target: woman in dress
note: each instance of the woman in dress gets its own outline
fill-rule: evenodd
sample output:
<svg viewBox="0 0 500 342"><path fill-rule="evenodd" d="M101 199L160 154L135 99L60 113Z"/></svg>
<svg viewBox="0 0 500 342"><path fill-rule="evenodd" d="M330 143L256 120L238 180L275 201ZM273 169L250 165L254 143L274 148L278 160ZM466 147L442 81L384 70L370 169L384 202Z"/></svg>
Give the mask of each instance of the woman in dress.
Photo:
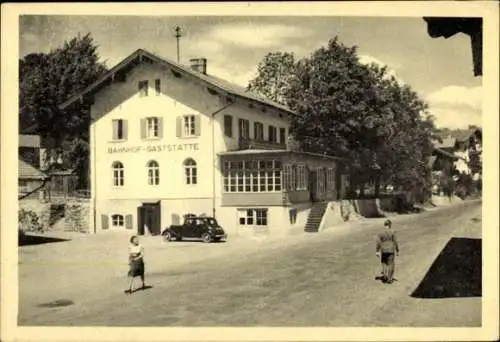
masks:
<svg viewBox="0 0 500 342"><path fill-rule="evenodd" d="M139 243L139 238L135 235L130 238L129 253L129 264L130 268L128 273L129 279L129 289L124 291L126 294L130 294L134 291L133 287L134 283L134 278L140 276L142 283L142 290L146 287L145 283L144 272L144 248Z"/></svg>

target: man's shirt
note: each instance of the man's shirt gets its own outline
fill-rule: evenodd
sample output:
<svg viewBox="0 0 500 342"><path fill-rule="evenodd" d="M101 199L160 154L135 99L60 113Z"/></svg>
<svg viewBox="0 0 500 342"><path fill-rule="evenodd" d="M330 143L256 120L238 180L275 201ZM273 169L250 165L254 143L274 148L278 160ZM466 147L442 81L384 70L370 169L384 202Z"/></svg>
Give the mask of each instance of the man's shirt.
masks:
<svg viewBox="0 0 500 342"><path fill-rule="evenodd" d="M376 247L376 251L378 252L387 253L399 253L399 248L396 236L396 232L391 229L386 229L386 230L379 234L378 235Z"/></svg>

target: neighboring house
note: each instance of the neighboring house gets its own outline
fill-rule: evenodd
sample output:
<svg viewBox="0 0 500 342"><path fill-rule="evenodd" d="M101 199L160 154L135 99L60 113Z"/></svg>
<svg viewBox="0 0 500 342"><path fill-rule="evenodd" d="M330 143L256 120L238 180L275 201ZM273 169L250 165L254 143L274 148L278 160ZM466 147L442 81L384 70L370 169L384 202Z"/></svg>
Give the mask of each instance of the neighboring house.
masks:
<svg viewBox="0 0 500 342"><path fill-rule="evenodd" d="M60 106L64 109L82 105L90 108L92 123L90 129L91 163L91 194L94 204L95 232L130 229L140 234L148 232L158 234L164 227L178 222L185 213L213 215L231 233L267 228L271 233L288 229L290 209L311 207L312 202L339 199L344 197L346 163L339 158L293 151L288 148L290 119L295 114L285 107L251 93L243 88L207 74L207 59L194 59L190 68L140 49L121 62L96 82Z"/></svg>
<svg viewBox="0 0 500 342"><path fill-rule="evenodd" d="M35 192L25 198L33 198L40 196L40 191L44 190L44 195L45 199L51 200L55 198L66 198L74 194L78 176L71 170L62 169L62 160L60 156L57 158L47 158L47 141L43 142L41 138L37 135L31 134L19 134L19 197L23 197L28 192Z"/></svg>
<svg viewBox="0 0 500 342"><path fill-rule="evenodd" d="M473 129L465 132L456 138L455 149L455 154L459 159L456 164L456 167L459 172L467 174L477 179L481 178L482 168L482 129Z"/></svg>
<svg viewBox="0 0 500 342"><path fill-rule="evenodd" d="M48 176L38 169L20 159L19 158L18 169L18 196L20 197L27 196L24 198L38 198L39 194L39 190L41 190Z"/></svg>
<svg viewBox="0 0 500 342"><path fill-rule="evenodd" d="M18 149L19 157L21 160L35 168L40 169L41 147L41 141L38 135L19 134L19 145Z"/></svg>
<svg viewBox="0 0 500 342"><path fill-rule="evenodd" d="M444 179L452 179L456 181L461 177L469 174L474 181L479 181L482 177L482 129L471 129L457 136L444 138L442 142L434 141L434 149L430 164L432 168L435 190L439 179L442 185Z"/></svg>

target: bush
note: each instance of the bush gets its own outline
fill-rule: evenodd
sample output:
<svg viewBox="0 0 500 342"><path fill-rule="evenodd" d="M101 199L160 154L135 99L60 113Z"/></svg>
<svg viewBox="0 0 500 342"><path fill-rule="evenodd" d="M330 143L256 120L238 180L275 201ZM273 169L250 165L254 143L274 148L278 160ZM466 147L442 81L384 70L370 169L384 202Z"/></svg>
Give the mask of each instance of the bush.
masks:
<svg viewBox="0 0 500 342"><path fill-rule="evenodd" d="M35 211L31 210L20 209L18 213L18 220L19 230L25 232L23 231L38 232L44 232L45 228L43 223L38 215Z"/></svg>

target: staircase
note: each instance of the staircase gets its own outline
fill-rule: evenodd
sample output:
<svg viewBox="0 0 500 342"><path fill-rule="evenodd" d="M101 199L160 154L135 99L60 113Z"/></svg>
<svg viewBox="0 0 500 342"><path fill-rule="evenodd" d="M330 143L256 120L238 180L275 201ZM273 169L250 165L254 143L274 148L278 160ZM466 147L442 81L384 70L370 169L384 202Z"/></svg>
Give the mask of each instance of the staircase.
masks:
<svg viewBox="0 0 500 342"><path fill-rule="evenodd" d="M307 232L314 233L318 232L320 224L324 214L327 207L327 202L316 202L312 205L304 230Z"/></svg>

